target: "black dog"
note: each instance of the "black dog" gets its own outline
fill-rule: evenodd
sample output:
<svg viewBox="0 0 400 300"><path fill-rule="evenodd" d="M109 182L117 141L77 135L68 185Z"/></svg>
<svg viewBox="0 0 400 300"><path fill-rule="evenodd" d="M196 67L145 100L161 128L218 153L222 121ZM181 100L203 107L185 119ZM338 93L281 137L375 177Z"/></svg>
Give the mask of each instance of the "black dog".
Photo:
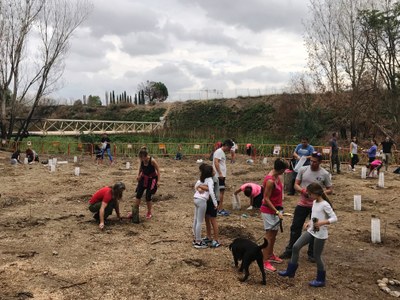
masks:
<svg viewBox="0 0 400 300"><path fill-rule="evenodd" d="M242 238L237 238L230 244L229 248L232 252L236 268L238 265L238 261L240 260L242 261L239 270L242 273L244 269L245 275L241 280L242 282L246 281L249 275L249 267L252 262L256 260L262 274L262 284L266 285L266 276L263 263L263 258L262 249L268 247L268 242L264 237L264 242L262 245L258 245L250 240Z"/></svg>

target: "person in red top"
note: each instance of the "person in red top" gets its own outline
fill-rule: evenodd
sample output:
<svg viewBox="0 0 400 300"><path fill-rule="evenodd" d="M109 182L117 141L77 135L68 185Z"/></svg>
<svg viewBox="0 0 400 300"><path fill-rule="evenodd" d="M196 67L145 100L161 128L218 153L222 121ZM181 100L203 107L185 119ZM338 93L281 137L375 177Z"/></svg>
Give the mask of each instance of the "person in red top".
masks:
<svg viewBox="0 0 400 300"><path fill-rule="evenodd" d="M274 169L268 173L264 179L263 185L264 191L264 195L261 207L260 209L262 218L264 223L265 237L268 241L268 246L262 250L264 259L264 269L271 272L275 272L276 268L270 264L271 262L282 263L282 259L281 259L273 253L274 246L279 226L279 221L284 218L282 214L283 206L282 208L283 185L280 177L288 167L287 163L281 159L276 159L274 163Z"/></svg>
<svg viewBox="0 0 400 300"><path fill-rule="evenodd" d="M99 228L102 230L104 227L104 222L108 216L112 214L113 209L115 209L117 216L120 220L122 219L119 208L119 200L122 198L123 192L125 189L125 184L122 182L118 182L111 186L107 186L102 188L95 192L95 193L89 201L89 210L94 214L93 218L95 218L99 223Z"/></svg>

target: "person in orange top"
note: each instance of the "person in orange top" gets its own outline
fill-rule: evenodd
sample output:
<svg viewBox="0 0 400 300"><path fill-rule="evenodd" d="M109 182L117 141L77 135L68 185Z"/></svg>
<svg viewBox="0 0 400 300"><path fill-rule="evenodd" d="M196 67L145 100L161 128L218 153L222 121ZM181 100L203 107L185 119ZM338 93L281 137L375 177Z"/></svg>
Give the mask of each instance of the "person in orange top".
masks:
<svg viewBox="0 0 400 300"><path fill-rule="evenodd" d="M102 188L95 192L95 193L89 201L89 210L94 213L93 218L99 222L99 227L102 231L104 228L104 223L108 216L112 214L113 209L115 209L118 219L123 220L120 214L119 205L119 201L122 197L125 189L125 184L122 182L118 182L111 186L107 186Z"/></svg>

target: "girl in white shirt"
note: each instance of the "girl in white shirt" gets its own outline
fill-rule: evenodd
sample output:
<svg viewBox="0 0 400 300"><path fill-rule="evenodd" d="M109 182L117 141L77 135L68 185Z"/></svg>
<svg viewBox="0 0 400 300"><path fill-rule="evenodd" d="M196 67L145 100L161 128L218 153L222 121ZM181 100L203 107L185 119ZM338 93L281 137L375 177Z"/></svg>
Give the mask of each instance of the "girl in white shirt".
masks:
<svg viewBox="0 0 400 300"><path fill-rule="evenodd" d="M194 212L194 218L193 227L194 241L193 246L198 249L203 249L208 247L207 243L203 242L201 238L201 234L202 224L204 220L207 206L207 201L210 196L212 200L215 207L215 209L218 205L214 191L213 172L213 166L204 164L200 169L201 173L200 178L201 179L196 182L195 186L194 203L195 207ZM207 188L203 189L202 186L207 186Z"/></svg>
<svg viewBox="0 0 400 300"><path fill-rule="evenodd" d="M352 137L352 141L350 144L350 152L351 162L350 167L352 171L355 171L355 165L359 162L358 151L358 142L356 137Z"/></svg>
<svg viewBox="0 0 400 300"><path fill-rule="evenodd" d="M321 257L324 245L328 237L328 225L337 221L336 215L322 187L319 183L315 182L307 185L307 191L310 198L315 199L312 207L311 220L304 225L304 228L307 229L295 243L293 247L291 260L289 262L287 270L278 272L282 276L294 277L298 266L299 253L302 247L308 244L314 236L314 256L317 266L317 278L309 283L309 285L315 287L321 287L325 286L326 273L324 264Z"/></svg>

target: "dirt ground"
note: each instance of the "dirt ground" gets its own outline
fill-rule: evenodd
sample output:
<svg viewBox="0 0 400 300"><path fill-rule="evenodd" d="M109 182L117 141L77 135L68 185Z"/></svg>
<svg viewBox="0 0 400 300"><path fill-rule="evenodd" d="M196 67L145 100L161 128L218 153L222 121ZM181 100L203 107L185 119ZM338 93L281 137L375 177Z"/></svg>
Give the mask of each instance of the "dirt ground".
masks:
<svg viewBox="0 0 400 300"><path fill-rule="evenodd" d="M198 165L195 157L177 161L167 158L157 158L162 171L161 184L155 198L153 220L145 220L145 208L141 207L141 224L133 224L126 220L119 222L112 215L103 232L99 230L88 209L87 201L97 189L121 180L128 185L121 203L124 216L130 211L134 197L137 160L120 160L113 166L97 165L88 157L81 158L78 164L73 164L73 158L59 157L58 161L69 160L68 164L59 164L56 171L52 173L43 164L10 166L7 152L0 152L0 233L0 299L252 299L388 299L392 297L379 290L376 281L384 277L400 279L400 233L400 215L399 208L400 176L392 173L393 167L385 175L385 188L377 188L378 178L360 179L360 166L355 173L345 170L346 165L342 165L343 175L333 175L334 194L331 198L340 221L330 227L330 236L323 254L327 269L327 286L323 288L310 288L307 282L315 278L316 266L306 260L306 248L302 249L298 271L294 279L281 278L278 274L267 273L267 286L260 285L261 275L255 263L251 266L249 281L241 283L228 246L235 237L244 236L257 240L263 236L262 220L256 211L247 212L248 201L242 194L242 209L226 217L218 217L222 247L199 250L192 248L193 186L198 177ZM265 166L258 161L253 165L247 165L245 157L239 156L236 163L228 165L226 208L230 211L232 192L245 182L261 182L271 164ZM371 244L371 215L377 215L381 218L382 244ZM284 218L284 232L278 234L275 250L277 254L282 252L288 240L291 216ZM298 196L284 196L285 212L293 212ZM362 194L362 211L353 211L353 194ZM81 167L80 177L74 175L75 166ZM126 170L125 161L129 161L134 169ZM286 262L282 265L276 265L279 271L286 268Z"/></svg>

